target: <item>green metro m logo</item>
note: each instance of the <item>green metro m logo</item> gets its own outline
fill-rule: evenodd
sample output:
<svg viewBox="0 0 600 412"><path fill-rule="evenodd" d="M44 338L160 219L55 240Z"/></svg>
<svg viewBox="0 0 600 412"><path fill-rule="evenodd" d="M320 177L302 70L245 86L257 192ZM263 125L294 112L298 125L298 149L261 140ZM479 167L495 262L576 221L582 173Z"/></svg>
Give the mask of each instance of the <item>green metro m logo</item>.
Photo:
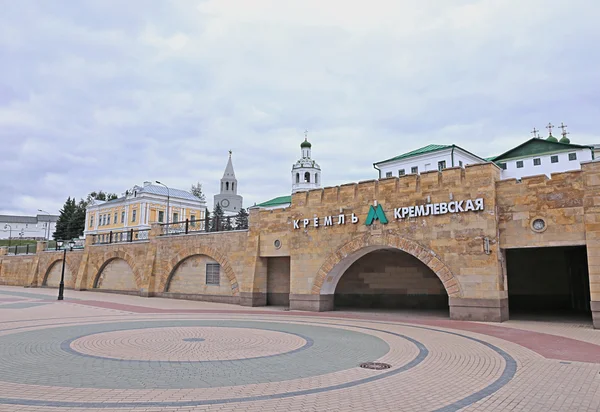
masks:
<svg viewBox="0 0 600 412"><path fill-rule="evenodd" d="M378 220L383 224L387 224L388 222L382 207L379 205L375 206L371 205L370 208L368 215L364 224L368 226L372 224L374 220Z"/></svg>

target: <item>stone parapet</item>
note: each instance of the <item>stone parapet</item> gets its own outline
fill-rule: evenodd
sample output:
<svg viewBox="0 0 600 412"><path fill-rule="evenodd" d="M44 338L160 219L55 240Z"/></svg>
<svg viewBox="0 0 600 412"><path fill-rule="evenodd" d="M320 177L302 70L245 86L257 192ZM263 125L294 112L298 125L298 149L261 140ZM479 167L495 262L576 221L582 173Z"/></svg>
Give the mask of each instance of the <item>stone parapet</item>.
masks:
<svg viewBox="0 0 600 412"><path fill-rule="evenodd" d="M509 317L508 298L494 299L478 299L456 298L449 298L450 314L450 319L455 320L482 321L489 322L502 322L508 320Z"/></svg>
<svg viewBox="0 0 600 412"><path fill-rule="evenodd" d="M321 295L299 294L290 294L290 310L297 310L317 312L328 311L332 311L334 308L334 295Z"/></svg>

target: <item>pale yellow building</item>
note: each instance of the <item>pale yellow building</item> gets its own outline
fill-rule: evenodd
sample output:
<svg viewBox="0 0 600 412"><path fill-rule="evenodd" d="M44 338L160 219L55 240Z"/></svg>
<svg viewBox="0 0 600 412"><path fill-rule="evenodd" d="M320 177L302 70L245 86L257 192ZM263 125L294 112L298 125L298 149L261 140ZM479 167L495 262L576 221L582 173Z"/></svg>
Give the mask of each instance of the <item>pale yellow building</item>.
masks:
<svg viewBox="0 0 600 412"><path fill-rule="evenodd" d="M206 203L185 190L170 188L145 182L143 186L136 185L125 192L124 196L117 199L103 202L97 201L86 209L86 227L83 235L97 235L101 241L109 236L116 241L124 240L125 233L133 229L135 232L149 230L152 223L171 223L184 222L188 220L189 224L194 226L203 224L206 214ZM167 203L169 216L167 220Z"/></svg>

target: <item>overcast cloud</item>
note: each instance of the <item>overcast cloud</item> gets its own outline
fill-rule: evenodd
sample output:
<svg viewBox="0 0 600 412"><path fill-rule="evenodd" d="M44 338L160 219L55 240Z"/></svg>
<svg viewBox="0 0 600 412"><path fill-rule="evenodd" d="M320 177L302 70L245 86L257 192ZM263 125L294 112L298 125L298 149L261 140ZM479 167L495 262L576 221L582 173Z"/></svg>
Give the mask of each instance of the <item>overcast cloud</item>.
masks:
<svg viewBox="0 0 600 412"><path fill-rule="evenodd" d="M568 124L572 143L600 144L600 4L592 0L177 0L64 0L0 0L0 213L35 214L40 208L56 214L68 196L83 197L94 189L119 193L146 180L160 180L172 187L187 189L196 181L202 182L211 206L231 148L245 207L291 191L291 165L297 160L305 127L313 144L313 157L323 168L323 183L327 186L377 177L371 163L432 143L457 144L484 157L500 153L530 138L534 125L547 136L546 123Z"/></svg>

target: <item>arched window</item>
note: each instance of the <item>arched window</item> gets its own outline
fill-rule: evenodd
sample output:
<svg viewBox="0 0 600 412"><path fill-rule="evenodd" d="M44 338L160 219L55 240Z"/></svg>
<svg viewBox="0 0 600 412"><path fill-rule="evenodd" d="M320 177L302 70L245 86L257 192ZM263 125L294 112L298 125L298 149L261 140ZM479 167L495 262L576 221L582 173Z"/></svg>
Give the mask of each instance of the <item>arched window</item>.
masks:
<svg viewBox="0 0 600 412"><path fill-rule="evenodd" d="M315 173L315 181L314 179L315 184L318 184L318 173Z"/></svg>
<svg viewBox="0 0 600 412"><path fill-rule="evenodd" d="M222 183L221 181L221 191L223 191L224 185L223 181Z"/></svg>
<svg viewBox="0 0 600 412"><path fill-rule="evenodd" d="M310 183L310 174L311 173L307 172L305 174L304 180L305 178L305 183Z"/></svg>
<svg viewBox="0 0 600 412"><path fill-rule="evenodd" d="M296 173L296 183L299 183L300 181L300 177L299 173Z"/></svg>
<svg viewBox="0 0 600 412"><path fill-rule="evenodd" d="M234 191L234 187L235 183L233 181L231 185L231 190Z"/></svg>
<svg viewBox="0 0 600 412"><path fill-rule="evenodd" d="M229 182L226 182L225 186L226 184L226 189L228 192L229 188Z"/></svg>

